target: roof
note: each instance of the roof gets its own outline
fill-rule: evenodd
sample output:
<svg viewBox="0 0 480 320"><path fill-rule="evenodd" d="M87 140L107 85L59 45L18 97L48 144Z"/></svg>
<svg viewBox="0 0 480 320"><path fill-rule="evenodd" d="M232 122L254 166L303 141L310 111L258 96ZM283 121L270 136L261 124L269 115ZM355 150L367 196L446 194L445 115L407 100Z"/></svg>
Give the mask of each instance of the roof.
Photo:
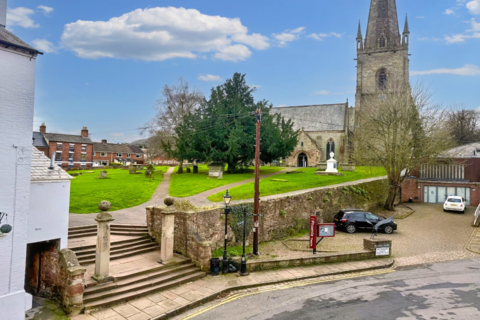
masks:
<svg viewBox="0 0 480 320"><path fill-rule="evenodd" d="M480 142L476 142L476 143L467 144L467 145L460 146L450 149L445 152L447 156L455 158L469 158L480 157Z"/></svg>
<svg viewBox="0 0 480 320"><path fill-rule="evenodd" d="M50 133L45 133L44 136L49 142L63 142L74 143L91 144L93 143L90 138L86 138L80 135L70 135L66 134Z"/></svg>
<svg viewBox="0 0 480 320"><path fill-rule="evenodd" d="M122 153L126 153L143 154L143 152L141 148L137 146L128 144L119 144L105 143L107 144L101 143L95 143L97 142L93 143L93 151L96 152L101 152Z"/></svg>
<svg viewBox="0 0 480 320"><path fill-rule="evenodd" d="M69 174L60 167L54 164L54 169L49 169L51 162L49 158L45 156L43 152L39 151L36 147L32 147L31 177L31 181L37 181L60 180L67 180L74 179Z"/></svg>
<svg viewBox="0 0 480 320"><path fill-rule="evenodd" d="M32 47L10 32L5 28L0 28L0 43L8 44L17 47L34 52L35 53L42 54L43 56L43 53Z"/></svg>
<svg viewBox="0 0 480 320"><path fill-rule="evenodd" d="M42 134L43 133L37 132L33 132L33 145L36 147L48 147L48 144L44 138Z"/></svg>
<svg viewBox="0 0 480 320"><path fill-rule="evenodd" d="M340 104L316 105L306 106L284 107L280 107L269 109L272 114L277 113L282 115L287 120L291 119L294 123L293 130L300 130L304 127L304 131L309 132L332 131L345 131L345 120L347 105L345 102Z"/></svg>

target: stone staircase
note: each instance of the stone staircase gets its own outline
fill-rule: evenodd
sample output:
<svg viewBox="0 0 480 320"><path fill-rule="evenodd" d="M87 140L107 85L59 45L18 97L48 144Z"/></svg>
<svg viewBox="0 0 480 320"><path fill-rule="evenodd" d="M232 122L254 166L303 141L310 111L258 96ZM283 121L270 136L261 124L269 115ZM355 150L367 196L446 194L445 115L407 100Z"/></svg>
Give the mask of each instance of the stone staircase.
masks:
<svg viewBox="0 0 480 320"><path fill-rule="evenodd" d="M85 310L95 309L101 307L105 307L120 303L149 294L161 291L187 283L203 277L207 274L201 271L188 259L175 255L182 260L165 266L161 265L119 276L115 276L113 282L98 284L94 282L90 282L84 292L84 298Z"/></svg>
<svg viewBox="0 0 480 320"><path fill-rule="evenodd" d="M110 227L111 231L111 235L139 236L146 236L148 232L147 226L128 225L124 225L112 224ZM71 227L69 229L68 238L70 239L87 237L92 236L97 236L97 225L87 225L89 226Z"/></svg>

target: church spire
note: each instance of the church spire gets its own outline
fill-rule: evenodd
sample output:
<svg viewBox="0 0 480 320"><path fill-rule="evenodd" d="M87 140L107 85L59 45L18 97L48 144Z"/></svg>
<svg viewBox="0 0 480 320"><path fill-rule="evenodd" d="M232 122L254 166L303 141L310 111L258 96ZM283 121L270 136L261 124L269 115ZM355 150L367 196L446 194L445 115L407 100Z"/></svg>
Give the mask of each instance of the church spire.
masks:
<svg viewBox="0 0 480 320"><path fill-rule="evenodd" d="M403 33L402 44L403 46L408 47L409 41L409 37L410 33L408 23L408 16L406 16L404 29Z"/></svg>
<svg viewBox="0 0 480 320"><path fill-rule="evenodd" d="M393 48L401 46L401 39L399 29L397 12L396 1L394 0L371 0L371 3L365 45L366 49L373 50L381 48Z"/></svg>
<svg viewBox="0 0 480 320"><path fill-rule="evenodd" d="M364 49L363 40L363 36L362 34L360 21L359 21L357 37L356 39L357 41L357 50L362 50Z"/></svg>
<svg viewBox="0 0 480 320"><path fill-rule="evenodd" d="M408 22L408 15L407 13L405 20L405 24L403 33L404 35L406 34L410 34Z"/></svg>

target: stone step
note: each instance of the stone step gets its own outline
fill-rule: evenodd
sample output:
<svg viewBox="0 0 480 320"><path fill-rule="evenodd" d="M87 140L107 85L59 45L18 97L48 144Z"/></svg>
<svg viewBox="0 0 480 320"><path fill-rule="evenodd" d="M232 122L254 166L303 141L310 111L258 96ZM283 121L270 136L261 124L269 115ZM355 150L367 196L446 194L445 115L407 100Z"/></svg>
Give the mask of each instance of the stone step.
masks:
<svg viewBox="0 0 480 320"><path fill-rule="evenodd" d="M140 235L148 235L148 231L146 229L145 231L141 230L137 231L127 230L121 230L111 229L110 234L113 235L128 235L126 236L133 235L131 236Z"/></svg>
<svg viewBox="0 0 480 320"><path fill-rule="evenodd" d="M151 241L151 239L145 237L142 237L138 238L133 239L135 240L130 240L120 243L111 243L111 252L115 251L138 245L156 243ZM87 255L96 252L96 245L93 245L89 246L73 248L71 250L75 252L77 256L78 257Z"/></svg>
<svg viewBox="0 0 480 320"><path fill-rule="evenodd" d="M68 237L70 239L81 238L86 237L95 236L97 235L97 231L96 229L93 231L86 231L82 233L74 234L69 234Z"/></svg>
<svg viewBox="0 0 480 320"><path fill-rule="evenodd" d="M159 247L156 243L152 242L146 242L148 243L144 243L135 245L130 245L114 249L112 248L110 252L111 258L117 257L118 260L118 256L125 253L129 253L133 251L138 251L138 250L151 248L153 250L158 249ZM89 251L82 255L82 254L77 254L77 257L80 263L87 260L95 259L96 254L96 250L91 250L93 251Z"/></svg>
<svg viewBox="0 0 480 320"><path fill-rule="evenodd" d="M115 260L119 259L136 255L141 255L141 254L157 250L160 250L160 246L156 245L154 246L153 246L141 249L133 250L123 253L112 253L110 256L110 260ZM79 263L84 266L90 264L94 264L95 262L95 257L88 259L83 259L79 258Z"/></svg>
<svg viewBox="0 0 480 320"><path fill-rule="evenodd" d="M128 239L111 242L111 246L112 248L120 246L124 246L130 243L131 243L139 241L153 241L149 238L144 236L141 236L137 237L132 237ZM76 247L70 248L70 249L74 251L78 254L77 252L81 252L84 250L95 250L96 248L96 244L92 244L94 245L89 245Z"/></svg>
<svg viewBox="0 0 480 320"><path fill-rule="evenodd" d="M169 267L163 266L159 268L152 269L147 272L142 273L138 274L134 274L127 276L122 279L115 277L115 281L86 288L85 291L84 296L88 296L97 294L101 292L109 291L139 283L148 283L152 281L156 278L158 278L173 274L177 274L181 277L185 275L185 274L179 272L197 272L198 268L194 264L190 262L190 263L181 265L177 265L173 267ZM173 278L168 279L173 281Z"/></svg>
<svg viewBox="0 0 480 320"><path fill-rule="evenodd" d="M90 232L97 232L97 228L96 226L92 226L92 227L85 228L74 230L69 230L68 234L70 235L68 236L73 235L80 234Z"/></svg>
<svg viewBox="0 0 480 320"><path fill-rule="evenodd" d="M92 227L97 228L97 224L91 224L93 225L78 226L74 227L70 227L68 228L69 232L71 231L82 230L86 228L88 228Z"/></svg>
<svg viewBox="0 0 480 320"><path fill-rule="evenodd" d="M85 310L89 310L101 307L106 307L110 306L127 301L156 292L169 289L170 288L199 279L206 276L206 273L201 271L195 271L197 272L173 280L161 283L155 284L150 284L146 287L135 289L131 289L128 291L119 292L115 295L103 298L99 297L97 300L85 301Z"/></svg>
<svg viewBox="0 0 480 320"><path fill-rule="evenodd" d="M119 228L128 229L143 229L148 230L148 227L145 225L127 225L117 224L113 224L112 223L111 228L121 229Z"/></svg>

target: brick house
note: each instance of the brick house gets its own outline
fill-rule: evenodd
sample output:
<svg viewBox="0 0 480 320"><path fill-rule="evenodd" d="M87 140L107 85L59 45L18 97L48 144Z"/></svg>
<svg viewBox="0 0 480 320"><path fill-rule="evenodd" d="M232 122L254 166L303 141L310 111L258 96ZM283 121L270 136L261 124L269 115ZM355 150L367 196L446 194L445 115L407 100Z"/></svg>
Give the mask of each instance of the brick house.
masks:
<svg viewBox="0 0 480 320"><path fill-rule="evenodd" d="M444 203L447 197L455 195L464 197L468 205L476 206L480 204L480 142L458 147L447 151L454 161L447 162L440 159L436 165L425 165L412 172L410 176L406 178L402 185L402 201L406 202L435 203Z"/></svg>
<svg viewBox="0 0 480 320"><path fill-rule="evenodd" d="M50 159L54 152L55 162L58 166L71 168L92 167L93 165L93 143L89 137L87 126L82 128L80 135L76 135L53 133L47 133L45 124L41 124L39 132L33 132L33 145L46 154Z"/></svg>
<svg viewBox="0 0 480 320"><path fill-rule="evenodd" d="M145 160L144 153L140 147L134 145L126 144L117 144L107 143L107 140L103 139L101 143L93 143L93 166L96 167L103 166L107 166L113 163L120 163L124 165L137 164L144 164Z"/></svg>

